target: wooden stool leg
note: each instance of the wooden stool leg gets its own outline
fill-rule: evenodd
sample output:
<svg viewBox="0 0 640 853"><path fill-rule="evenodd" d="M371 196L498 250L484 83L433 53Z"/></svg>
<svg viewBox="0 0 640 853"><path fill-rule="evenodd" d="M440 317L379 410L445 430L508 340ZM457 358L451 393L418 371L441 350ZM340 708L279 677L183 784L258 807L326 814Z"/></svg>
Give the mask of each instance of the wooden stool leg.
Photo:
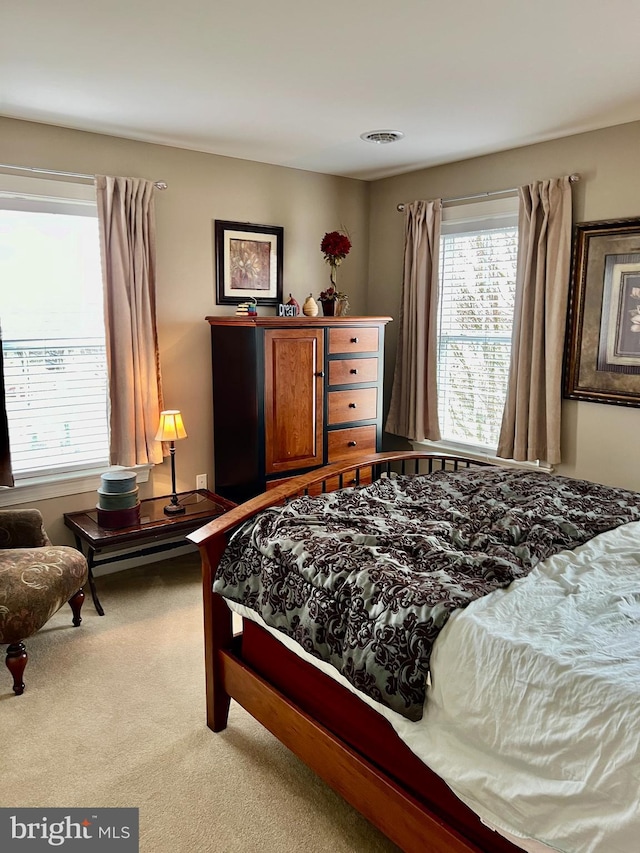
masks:
<svg viewBox="0 0 640 853"><path fill-rule="evenodd" d="M85 596L83 588L80 588L69 601L69 604L73 613L73 625L77 627L81 624L82 619L80 615Z"/></svg>
<svg viewBox="0 0 640 853"><path fill-rule="evenodd" d="M9 645L7 649L6 660L6 665L13 677L13 689L16 695L21 695L24 691L25 686L22 680L24 670L28 661L28 657L25 646L22 642L18 642Z"/></svg>

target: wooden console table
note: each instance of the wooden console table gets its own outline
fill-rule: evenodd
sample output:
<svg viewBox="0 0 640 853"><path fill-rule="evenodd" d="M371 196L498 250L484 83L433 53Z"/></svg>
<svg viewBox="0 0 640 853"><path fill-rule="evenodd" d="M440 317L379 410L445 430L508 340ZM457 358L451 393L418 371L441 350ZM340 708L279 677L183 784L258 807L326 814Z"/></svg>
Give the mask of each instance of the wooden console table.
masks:
<svg viewBox="0 0 640 853"><path fill-rule="evenodd" d="M89 570L89 582L94 605L99 615L105 615L98 597L93 574L93 567L133 557L142 556L179 547L187 543L181 541L167 542L182 534L187 535L235 506L232 502L205 489L178 493L179 504L185 507L185 512L178 515L166 515L163 508L170 502L171 496L164 496L141 500L140 505L140 520L136 525L115 529L107 529L98 524L96 508L64 514L64 524L73 531L78 550L86 554ZM130 552L96 560L96 555L113 549L126 548L131 545L141 546Z"/></svg>

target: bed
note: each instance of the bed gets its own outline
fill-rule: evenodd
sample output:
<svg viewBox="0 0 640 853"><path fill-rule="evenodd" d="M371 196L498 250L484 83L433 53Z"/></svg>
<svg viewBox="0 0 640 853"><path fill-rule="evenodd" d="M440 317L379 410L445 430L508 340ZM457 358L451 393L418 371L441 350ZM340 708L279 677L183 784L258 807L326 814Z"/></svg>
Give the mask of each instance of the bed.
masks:
<svg viewBox="0 0 640 853"><path fill-rule="evenodd" d="M202 554L207 724L214 731L225 729L232 697L407 853L508 853L554 849L575 853L631 853L637 849L640 709L640 670L637 663L640 634L640 495L541 473L508 472L465 458L423 453L379 453L337 463L283 483L233 509L190 535ZM420 560L437 560L443 531L457 545L467 522L460 515L468 493L483 514L474 522L471 588L459 588L451 569L444 568L447 608L439 601L419 601L429 615L401 632L419 662L404 678L396 677L399 658L383 653L398 635L394 603L392 616L373 619L380 633L368 632L361 644L378 650L374 666L338 645L327 627L336 621L326 598L327 589L343 604L347 597L359 614L362 602L347 588L360 569L339 574L360 533L340 533L338 516L362 523L362 540L379 562L417 550L389 518L388 507L407 504L409 521L421 535ZM316 545L321 565L320 598L305 595L276 571L275 587L286 592L281 614L266 590L249 589L250 576L262 583L280 563L308 568L309 524L333 541L329 552ZM534 519L528 539L519 539L502 496L518 493L522 502L545 493L544 514ZM242 539L255 543L277 528L286 539L267 539L268 570L253 569ZM424 487L446 508L447 527L422 497ZM321 612L323 627L310 637L308 611ZM487 526L501 530L495 543L485 537ZM381 548L377 525L385 527L388 549ZM242 632L232 631L232 613L242 618ZM379 520L363 500L380 502ZM288 608L294 617L290 628L280 621ZM371 598L376 608L384 595L376 588ZM312 643L329 646L328 661ZM258 598L269 604L261 614Z"/></svg>

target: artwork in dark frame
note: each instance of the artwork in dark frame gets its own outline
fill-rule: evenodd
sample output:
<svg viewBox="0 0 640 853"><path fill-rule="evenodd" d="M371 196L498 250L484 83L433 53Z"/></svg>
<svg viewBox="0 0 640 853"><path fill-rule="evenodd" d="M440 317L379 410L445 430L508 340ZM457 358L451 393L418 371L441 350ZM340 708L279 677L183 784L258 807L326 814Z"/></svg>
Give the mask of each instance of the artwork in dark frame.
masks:
<svg viewBox="0 0 640 853"><path fill-rule="evenodd" d="M216 288L216 304L238 304L254 298L259 305L277 305L282 302L283 288L283 253L284 227L215 220Z"/></svg>

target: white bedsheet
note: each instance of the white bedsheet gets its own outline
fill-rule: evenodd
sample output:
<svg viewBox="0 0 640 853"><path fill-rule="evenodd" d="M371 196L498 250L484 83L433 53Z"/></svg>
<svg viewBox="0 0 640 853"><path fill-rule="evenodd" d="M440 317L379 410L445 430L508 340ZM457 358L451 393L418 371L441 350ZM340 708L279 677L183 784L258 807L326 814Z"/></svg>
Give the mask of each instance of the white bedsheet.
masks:
<svg viewBox="0 0 640 853"><path fill-rule="evenodd" d="M358 693L361 698L386 717L405 743L487 823L514 838L523 849L537 851L549 848L567 853L639 853L640 842L640 521L600 535L572 552L555 555L505 590L498 590L453 614L437 640L431 660L431 680L422 721L412 722ZM286 635L271 631L281 642L356 693L336 669L312 657ZM233 610L264 624L254 612L233 604Z"/></svg>

